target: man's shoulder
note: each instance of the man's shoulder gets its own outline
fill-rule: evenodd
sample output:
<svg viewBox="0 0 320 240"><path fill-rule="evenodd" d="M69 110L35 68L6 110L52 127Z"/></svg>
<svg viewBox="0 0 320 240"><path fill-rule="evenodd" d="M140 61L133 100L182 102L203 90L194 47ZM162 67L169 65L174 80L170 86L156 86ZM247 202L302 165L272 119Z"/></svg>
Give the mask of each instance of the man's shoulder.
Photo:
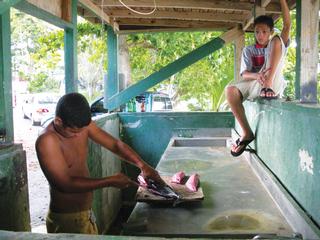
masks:
<svg viewBox="0 0 320 240"><path fill-rule="evenodd" d="M50 142L50 143L54 142L58 142L59 140L58 136L49 128L48 127L44 129L39 135L36 141L36 146L38 146L40 144L45 144Z"/></svg>

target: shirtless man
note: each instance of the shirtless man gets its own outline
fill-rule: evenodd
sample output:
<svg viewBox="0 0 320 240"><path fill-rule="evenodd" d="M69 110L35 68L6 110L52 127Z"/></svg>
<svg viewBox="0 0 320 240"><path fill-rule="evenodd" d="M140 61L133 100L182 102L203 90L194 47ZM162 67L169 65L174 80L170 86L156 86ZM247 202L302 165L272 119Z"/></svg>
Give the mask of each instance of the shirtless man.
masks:
<svg viewBox="0 0 320 240"><path fill-rule="evenodd" d="M93 190L106 187L126 188L132 186L137 186L137 184L125 175L121 173L98 179L90 178L87 165L88 145L89 138L99 144L116 154L126 161L139 167L144 177L151 178L157 181L162 182L158 172L152 168L146 163L127 145L109 134L98 127L91 119L90 107L85 97L78 93L71 93L63 96L57 104L55 117L52 123L41 133L36 142L36 150L38 159L41 167L50 185L50 194L51 198L48 215L46 221L47 229L48 233L55 233L62 232L75 233L98 234L93 214L91 209L93 198Z"/></svg>

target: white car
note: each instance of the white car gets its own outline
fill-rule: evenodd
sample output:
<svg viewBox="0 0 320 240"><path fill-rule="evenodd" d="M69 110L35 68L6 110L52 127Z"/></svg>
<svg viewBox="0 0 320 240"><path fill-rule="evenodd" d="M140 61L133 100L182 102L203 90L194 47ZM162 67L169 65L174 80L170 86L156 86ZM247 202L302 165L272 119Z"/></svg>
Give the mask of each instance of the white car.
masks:
<svg viewBox="0 0 320 240"><path fill-rule="evenodd" d="M31 94L26 97L23 102L22 107L23 117L31 119L33 125L40 125L42 119L50 115L53 115L55 112L56 105L60 97L60 95L51 93L38 93L36 94Z"/></svg>

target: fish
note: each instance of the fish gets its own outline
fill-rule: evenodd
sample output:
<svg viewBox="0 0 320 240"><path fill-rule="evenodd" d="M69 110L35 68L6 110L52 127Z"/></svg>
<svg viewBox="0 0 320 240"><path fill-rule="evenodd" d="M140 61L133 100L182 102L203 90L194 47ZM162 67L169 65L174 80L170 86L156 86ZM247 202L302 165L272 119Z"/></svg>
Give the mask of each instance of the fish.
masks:
<svg viewBox="0 0 320 240"><path fill-rule="evenodd" d="M192 174L187 181L186 184L185 184L188 189L192 192L196 192L198 187L199 181L199 175L197 174Z"/></svg>
<svg viewBox="0 0 320 240"><path fill-rule="evenodd" d="M180 195L175 192L169 185L156 182L155 180L149 178L145 179L143 176L139 175L138 177L138 181L140 186L145 188L150 192L156 195L161 196L165 198L170 199L177 200L181 198Z"/></svg>
<svg viewBox="0 0 320 240"><path fill-rule="evenodd" d="M173 183L182 184L182 182L185 176L185 173L182 171L176 173L172 176L171 181Z"/></svg>

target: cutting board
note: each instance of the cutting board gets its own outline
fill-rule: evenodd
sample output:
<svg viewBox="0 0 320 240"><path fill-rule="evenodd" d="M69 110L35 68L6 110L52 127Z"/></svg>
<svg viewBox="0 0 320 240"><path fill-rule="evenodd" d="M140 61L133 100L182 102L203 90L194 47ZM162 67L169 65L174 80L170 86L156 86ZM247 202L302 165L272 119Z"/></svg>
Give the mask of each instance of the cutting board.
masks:
<svg viewBox="0 0 320 240"><path fill-rule="evenodd" d="M179 202L189 202L200 201L204 199L204 195L201 186L199 186L197 192L192 192L183 184L181 184L171 183L171 176L161 176L164 181L170 186L174 189L175 192L181 196L181 198ZM145 202L170 203L175 201L172 199L168 199L164 197L156 195L150 192L146 189L142 187L139 187L136 194L136 200L139 202ZM184 182L187 182L186 181L188 177L186 177Z"/></svg>

